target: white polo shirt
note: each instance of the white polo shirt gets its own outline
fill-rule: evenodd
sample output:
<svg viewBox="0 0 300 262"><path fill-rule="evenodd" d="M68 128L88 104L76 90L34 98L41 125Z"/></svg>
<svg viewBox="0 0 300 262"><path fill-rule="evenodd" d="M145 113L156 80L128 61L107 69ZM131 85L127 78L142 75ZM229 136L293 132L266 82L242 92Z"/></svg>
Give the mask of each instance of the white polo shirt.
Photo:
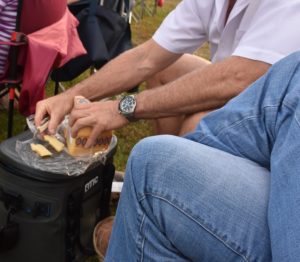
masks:
<svg viewBox="0 0 300 262"><path fill-rule="evenodd" d="M228 0L183 0L166 18L153 36L154 41L164 48L175 53L192 53L205 42L209 42L211 50L211 58L212 62L219 61L232 55L239 56L272 64L291 53L300 50L300 35L299 31L300 21L300 0L262 0L248 25L243 27L248 29L243 30L239 27L248 5L251 0L238 0L234 6L225 26L224 23L228 4Z"/></svg>

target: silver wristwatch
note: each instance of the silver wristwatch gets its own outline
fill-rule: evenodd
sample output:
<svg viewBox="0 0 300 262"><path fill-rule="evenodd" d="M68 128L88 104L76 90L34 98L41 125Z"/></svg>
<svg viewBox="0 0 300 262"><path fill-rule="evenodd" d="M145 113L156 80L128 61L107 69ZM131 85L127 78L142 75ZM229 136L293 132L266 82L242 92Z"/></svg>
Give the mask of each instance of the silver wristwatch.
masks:
<svg viewBox="0 0 300 262"><path fill-rule="evenodd" d="M137 103L136 100L136 96L134 95L127 95L122 98L119 103L119 113L121 114L131 122L134 121L138 120L136 118L135 120L134 114Z"/></svg>

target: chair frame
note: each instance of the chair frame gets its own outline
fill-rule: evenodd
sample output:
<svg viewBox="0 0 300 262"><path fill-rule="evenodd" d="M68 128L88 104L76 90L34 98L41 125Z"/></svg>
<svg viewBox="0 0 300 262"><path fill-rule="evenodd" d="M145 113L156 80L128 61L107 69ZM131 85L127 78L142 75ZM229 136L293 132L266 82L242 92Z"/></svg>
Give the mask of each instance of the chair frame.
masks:
<svg viewBox="0 0 300 262"><path fill-rule="evenodd" d="M14 105L14 100L17 99L16 94L16 90L20 90L20 86L21 82L18 78L17 65L18 61L19 47L22 45L26 44L23 35L19 32L20 28L21 16L22 12L23 0L18 0L18 6L17 11L15 31L11 35L10 43L9 60L10 60L7 77L1 81L1 85L0 88L1 92L0 97L2 97L7 94L9 94L8 116L7 127L7 138L11 137L13 132Z"/></svg>
<svg viewBox="0 0 300 262"><path fill-rule="evenodd" d="M126 9L130 6L126 7L125 1L127 0L116 0L114 5L109 7L127 20L130 25L131 23L132 11ZM64 92L65 91L65 87L64 86L60 81L54 80L54 95L58 95L60 91ZM89 70L89 75L92 75L97 72L97 70L94 65L91 65L90 69ZM99 2L97 4L101 6L106 6L106 1L108 0L95 0L95 1ZM128 92L133 93L134 93L138 91L138 87L134 87L133 89ZM76 5L80 4L81 0L78 1L73 3L68 6ZM86 2L86 0L82 0L82 2ZM93 1L94 0L89 0L89 1ZM129 5L129 4L130 3L126 4Z"/></svg>

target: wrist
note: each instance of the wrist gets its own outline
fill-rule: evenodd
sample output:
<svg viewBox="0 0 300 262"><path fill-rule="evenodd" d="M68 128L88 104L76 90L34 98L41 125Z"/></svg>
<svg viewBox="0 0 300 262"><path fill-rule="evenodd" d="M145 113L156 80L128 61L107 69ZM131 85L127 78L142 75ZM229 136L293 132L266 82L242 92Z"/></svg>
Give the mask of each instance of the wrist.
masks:
<svg viewBox="0 0 300 262"><path fill-rule="evenodd" d="M127 95L122 98L119 102L118 106L118 110L119 114L123 116L125 118L130 122L134 122L138 120L135 115L136 105L137 107L137 101L135 93L130 95Z"/></svg>
<svg viewBox="0 0 300 262"><path fill-rule="evenodd" d="M73 100L75 96L80 96L78 95L84 96L82 91L81 93L81 91L83 88L82 84L80 83L77 84L73 86L74 87L69 88L64 92L62 93L65 94L71 98Z"/></svg>

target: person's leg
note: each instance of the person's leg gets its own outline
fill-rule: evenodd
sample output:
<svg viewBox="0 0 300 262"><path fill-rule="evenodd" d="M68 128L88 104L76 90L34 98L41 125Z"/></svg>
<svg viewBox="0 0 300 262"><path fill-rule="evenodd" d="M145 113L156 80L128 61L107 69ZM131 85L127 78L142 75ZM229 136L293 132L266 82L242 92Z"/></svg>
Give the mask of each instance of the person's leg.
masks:
<svg viewBox="0 0 300 262"><path fill-rule="evenodd" d="M210 112L208 111L204 111L202 112L196 113L191 115L187 115L185 116L178 134L179 136L183 136L195 130L195 128L197 125L202 119L205 116Z"/></svg>
<svg viewBox="0 0 300 262"><path fill-rule="evenodd" d="M300 210L299 206L300 200L300 178L299 174L300 168L300 53L296 53L281 61L272 67L266 75L256 82L240 95L232 100L224 107L211 113L202 119L196 131L187 137L193 140L251 160L271 170L271 179L270 196L268 212L268 220L270 232L273 261L300 261Z"/></svg>
<svg viewBox="0 0 300 262"><path fill-rule="evenodd" d="M210 63L208 61L200 57L193 55L185 54L173 64L164 70L156 74L146 81L147 85L147 88L151 89L165 84L171 82L184 75L196 69L204 67ZM176 117L161 118L153 121L155 130L157 134L171 134L176 135L180 134L181 128L185 121L185 116L180 116ZM189 132L196 127L197 121L194 121L191 128L188 129ZM184 130L187 130L186 126ZM188 122L191 124L191 121Z"/></svg>
<svg viewBox="0 0 300 262"><path fill-rule="evenodd" d="M124 184L105 261L204 261L215 262L252 261L271 261L267 220L267 208L269 188L269 172L265 169L252 162L183 138L165 135L145 139L136 145L132 152L127 166Z"/></svg>

